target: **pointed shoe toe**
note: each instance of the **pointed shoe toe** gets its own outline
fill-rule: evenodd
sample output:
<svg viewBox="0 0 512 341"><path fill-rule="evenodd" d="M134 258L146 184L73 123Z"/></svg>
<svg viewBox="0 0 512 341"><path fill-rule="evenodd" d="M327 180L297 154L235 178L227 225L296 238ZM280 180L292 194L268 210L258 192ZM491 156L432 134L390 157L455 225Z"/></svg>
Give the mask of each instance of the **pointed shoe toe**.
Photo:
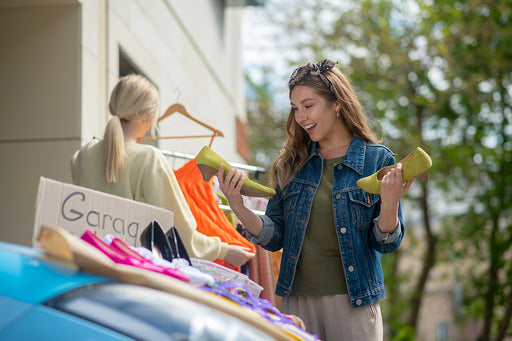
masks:
<svg viewBox="0 0 512 341"><path fill-rule="evenodd" d="M142 246L150 250L155 254L159 254L164 259L172 263L173 256L172 249L168 239L163 229L157 221L153 220L143 231L140 236L140 241Z"/></svg>
<svg viewBox="0 0 512 341"><path fill-rule="evenodd" d="M357 181L357 186L365 191L369 193L376 194L380 194L380 182L377 178L378 171L370 176L361 179Z"/></svg>
<svg viewBox="0 0 512 341"><path fill-rule="evenodd" d="M210 148L206 146L201 149L201 150L197 156L196 161L198 167L202 174L204 181L209 181L211 177L217 173L221 164L224 164L224 174L227 174L233 167ZM243 195L257 197L272 197L276 193L274 189L262 185L253 181L246 176L241 192Z"/></svg>
<svg viewBox="0 0 512 341"><path fill-rule="evenodd" d="M184 259L190 264L188 265L192 265L189 255L176 228L173 225L166 233L166 235L168 239L171 246L172 251L173 255L173 258L179 258Z"/></svg>
<svg viewBox="0 0 512 341"><path fill-rule="evenodd" d="M414 151L407 155L404 159L399 162L402 164L402 175L403 183L413 178L417 178L423 181L427 181L429 177L429 173L432 163L430 156L425 151L418 146ZM376 194L380 194L380 187L383 176L388 173L391 169L396 167L396 163L395 165L388 166L381 169L377 172L367 177L361 179L357 181L357 185L362 189L369 193Z"/></svg>

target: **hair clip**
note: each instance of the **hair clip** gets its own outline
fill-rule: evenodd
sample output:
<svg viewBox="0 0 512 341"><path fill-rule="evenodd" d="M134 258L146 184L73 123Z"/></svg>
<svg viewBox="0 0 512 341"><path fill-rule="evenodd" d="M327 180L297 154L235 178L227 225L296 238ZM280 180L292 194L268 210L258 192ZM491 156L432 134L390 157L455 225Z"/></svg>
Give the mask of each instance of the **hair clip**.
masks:
<svg viewBox="0 0 512 341"><path fill-rule="evenodd" d="M319 76L322 80L329 88L334 94L334 88L331 82L324 74L332 69L338 62L327 59L325 59L315 64L309 63L308 62L305 66L301 66L295 69L292 74L288 83L290 90L299 82L309 75Z"/></svg>

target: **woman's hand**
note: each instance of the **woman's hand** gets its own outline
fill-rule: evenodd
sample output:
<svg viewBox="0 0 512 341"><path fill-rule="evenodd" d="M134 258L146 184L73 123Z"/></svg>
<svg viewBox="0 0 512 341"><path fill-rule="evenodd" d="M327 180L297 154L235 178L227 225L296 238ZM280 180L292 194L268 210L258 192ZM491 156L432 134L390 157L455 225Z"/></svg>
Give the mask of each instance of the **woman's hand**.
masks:
<svg viewBox="0 0 512 341"><path fill-rule="evenodd" d="M221 164L218 171L217 176L219 183L219 187L228 201L231 208L235 209L243 206L243 199L241 193L241 189L245 180L245 176L242 172L237 172L235 168L233 168L227 173L229 174L224 175L224 164Z"/></svg>
<svg viewBox="0 0 512 341"><path fill-rule="evenodd" d="M236 245L228 245L228 250L225 257L225 261L231 265L235 267L239 267L243 265L255 257L255 254L248 251L248 249L244 247Z"/></svg>
<svg viewBox="0 0 512 341"><path fill-rule="evenodd" d="M399 201L409 190L414 178L410 179L404 184L402 177L402 164L398 162L397 167L392 168L381 180L381 188L380 192L381 200L381 209L378 224L380 231L387 233L392 233L398 225L398 215Z"/></svg>
<svg viewBox="0 0 512 341"><path fill-rule="evenodd" d="M394 203L398 204L400 200L409 190L414 178L411 179L404 184L402 178L402 164L398 163L396 167L392 168L381 180L381 189L380 193L382 202L390 203Z"/></svg>
<svg viewBox="0 0 512 341"><path fill-rule="evenodd" d="M219 187L228 201L229 205L234 213L247 230L254 236L258 236L263 228L263 224L262 219L244 205L243 198L241 194L241 190L246 177L241 172L237 172L234 168L229 171L228 174L224 175L224 166L222 163L217 174L219 183Z"/></svg>

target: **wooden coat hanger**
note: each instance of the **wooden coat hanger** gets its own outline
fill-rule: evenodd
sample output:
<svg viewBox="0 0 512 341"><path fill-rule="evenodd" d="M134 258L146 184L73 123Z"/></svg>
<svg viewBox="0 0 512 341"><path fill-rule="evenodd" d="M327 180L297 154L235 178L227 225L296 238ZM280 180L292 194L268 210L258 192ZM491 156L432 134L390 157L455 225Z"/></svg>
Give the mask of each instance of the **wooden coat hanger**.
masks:
<svg viewBox="0 0 512 341"><path fill-rule="evenodd" d="M179 113L193 121L210 130L213 132L213 135L199 135L177 136L167 136L145 137L141 137L140 140L148 140L171 139L192 138L207 137L211 137L212 139L216 136L224 137L224 134L219 130L203 122L189 114L184 105L179 103L175 103L169 107L163 115L158 119L158 123L170 116L176 113Z"/></svg>

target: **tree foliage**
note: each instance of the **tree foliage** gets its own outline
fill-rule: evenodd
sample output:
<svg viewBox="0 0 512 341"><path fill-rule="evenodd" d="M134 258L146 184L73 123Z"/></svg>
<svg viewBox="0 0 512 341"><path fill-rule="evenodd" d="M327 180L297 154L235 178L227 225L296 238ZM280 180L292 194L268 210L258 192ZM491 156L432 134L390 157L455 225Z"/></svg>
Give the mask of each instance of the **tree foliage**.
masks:
<svg viewBox="0 0 512 341"><path fill-rule="evenodd" d="M512 152L512 100L512 28L511 24L512 8L510 1L469 1L465 2L445 1L429 6L426 10L431 20L438 23L436 29L442 39L431 39L430 46L435 47L437 56L444 63L442 71L449 88L444 91L437 121L439 125L437 143L441 144L447 162L442 164L443 184L447 195L454 200L463 198L467 205L466 209L452 218L446 232L459 237L453 245L454 259L475 265L468 269L474 271L460 272L461 281L465 284L465 310L468 315L483 319L484 325L481 335L482 340L496 339L501 340L511 334L510 321L512 310L512 256ZM443 135L453 136L448 144L438 137Z"/></svg>
<svg viewBox="0 0 512 341"><path fill-rule="evenodd" d="M260 166L268 170L272 164L273 160L277 157L285 139L285 117L282 113L282 108L276 107L272 82L272 78L268 69L263 69L261 72L261 80L257 82L247 74L246 81L248 90L247 97L247 107L249 131L250 138L249 143L251 154L251 163L255 165ZM268 172L260 176L259 182L268 184Z"/></svg>

